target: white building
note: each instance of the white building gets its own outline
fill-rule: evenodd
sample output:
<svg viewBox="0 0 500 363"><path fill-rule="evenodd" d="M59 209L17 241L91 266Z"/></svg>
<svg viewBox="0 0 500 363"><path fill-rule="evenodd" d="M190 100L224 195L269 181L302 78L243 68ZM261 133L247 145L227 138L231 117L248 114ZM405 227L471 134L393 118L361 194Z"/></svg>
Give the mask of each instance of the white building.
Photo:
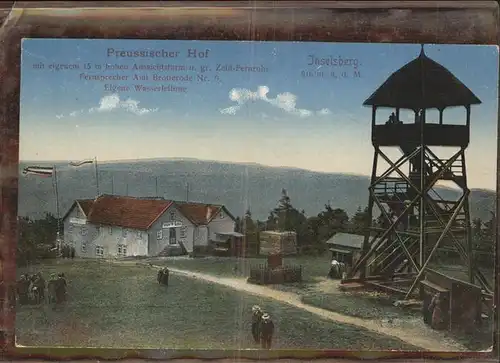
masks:
<svg viewBox="0 0 500 363"><path fill-rule="evenodd" d="M220 235L226 235L234 233L235 227L235 219L224 206L198 203L171 201L162 199L151 199L106 195L102 195L94 200L76 200L63 218L65 243L75 247L76 256L92 258L99 257L106 257L176 255L193 252L193 249L207 247L211 241L218 240Z"/></svg>

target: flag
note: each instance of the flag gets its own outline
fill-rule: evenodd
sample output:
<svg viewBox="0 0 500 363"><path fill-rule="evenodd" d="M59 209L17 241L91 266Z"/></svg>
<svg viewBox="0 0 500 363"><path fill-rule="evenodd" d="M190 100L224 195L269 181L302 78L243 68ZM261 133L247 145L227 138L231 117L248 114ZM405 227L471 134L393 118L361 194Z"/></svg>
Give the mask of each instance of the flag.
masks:
<svg viewBox="0 0 500 363"><path fill-rule="evenodd" d="M85 159L87 160L83 160L74 162L70 162L69 165L71 166L78 167L86 164L90 164L94 163L94 160L92 159Z"/></svg>
<svg viewBox="0 0 500 363"><path fill-rule="evenodd" d="M49 167L31 166L24 168L23 173L24 175L28 175L32 174L40 176L48 177L52 176L54 172L54 168L53 166Z"/></svg>

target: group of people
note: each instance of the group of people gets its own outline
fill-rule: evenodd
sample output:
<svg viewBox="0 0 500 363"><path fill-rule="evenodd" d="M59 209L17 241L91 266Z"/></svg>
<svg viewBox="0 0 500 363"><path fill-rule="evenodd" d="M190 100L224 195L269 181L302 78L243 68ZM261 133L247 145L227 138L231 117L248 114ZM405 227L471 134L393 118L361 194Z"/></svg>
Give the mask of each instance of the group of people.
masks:
<svg viewBox="0 0 500 363"><path fill-rule="evenodd" d="M269 314L264 312L258 305L252 306L252 322L251 329L253 338L256 344L261 344L262 349L270 349L274 332L274 324Z"/></svg>
<svg viewBox="0 0 500 363"><path fill-rule="evenodd" d="M335 259L331 260L331 264L329 272L328 277L332 279L343 279L346 277L347 269L346 265L344 262L338 261Z"/></svg>
<svg viewBox="0 0 500 363"><path fill-rule="evenodd" d="M168 286L169 276L169 270L166 266L158 271L157 280L159 284L163 285Z"/></svg>
<svg viewBox="0 0 500 363"><path fill-rule="evenodd" d="M17 296L19 303L23 305L32 304L38 305L45 301L47 295L49 303L54 303L59 304L66 300L67 288L67 283L63 273L55 274L51 274L49 281L47 283L40 272L31 275L29 274L23 274L17 282ZM46 296L46 288L48 293Z"/></svg>
<svg viewBox="0 0 500 363"><path fill-rule="evenodd" d="M393 112L392 112L387 121L386 124L402 124L403 122L398 119L397 115Z"/></svg>

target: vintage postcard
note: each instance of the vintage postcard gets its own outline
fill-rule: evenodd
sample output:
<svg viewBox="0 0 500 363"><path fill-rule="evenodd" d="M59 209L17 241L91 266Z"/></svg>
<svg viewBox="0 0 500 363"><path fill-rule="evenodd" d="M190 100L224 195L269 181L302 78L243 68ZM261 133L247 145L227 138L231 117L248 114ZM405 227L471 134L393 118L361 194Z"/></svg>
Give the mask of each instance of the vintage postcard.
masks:
<svg viewBox="0 0 500 363"><path fill-rule="evenodd" d="M21 346L192 349L301 349L471 351L488 350L492 345L497 137L498 49L493 46L335 43L49 39L24 39L22 43L19 192L19 234L17 257L16 345Z"/></svg>

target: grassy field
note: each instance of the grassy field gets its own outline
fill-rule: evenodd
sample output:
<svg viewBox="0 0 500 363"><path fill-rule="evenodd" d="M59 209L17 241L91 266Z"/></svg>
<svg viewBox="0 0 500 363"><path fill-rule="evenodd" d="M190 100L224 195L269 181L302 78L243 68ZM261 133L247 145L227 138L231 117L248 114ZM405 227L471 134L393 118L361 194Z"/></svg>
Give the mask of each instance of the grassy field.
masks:
<svg viewBox="0 0 500 363"><path fill-rule="evenodd" d="M303 302L329 310L352 316L369 319L385 317L387 318L399 316L405 312L400 308L394 307L390 298L383 295L360 293L343 293L337 289L335 281L326 278L330 264L330 255L326 254L322 256L304 256L285 258L284 263L303 266L303 283L269 286L283 291L294 292L302 296ZM265 263L266 258L259 258L239 259L223 257L211 257L207 258L159 260L153 262L162 265L167 265L171 267L221 276L229 277L248 276L247 269L252 265ZM327 289L318 289L320 283ZM233 269L237 266L238 270Z"/></svg>
<svg viewBox="0 0 500 363"><path fill-rule="evenodd" d="M140 348L205 349L233 349L256 348L251 341L249 325L249 312L252 305L258 304L264 307L274 318L277 328L274 347L286 349L351 349L355 350L392 349L418 349L391 337L383 336L358 328L323 320L307 312L269 300L237 292L227 288L173 275L169 287L159 286L156 281L156 271L145 266L122 266L105 262L75 260L60 263L32 266L31 271L41 271L46 277L51 272L65 272L69 285L68 291L69 299L64 307L55 310L50 306L21 306L17 308L16 327L17 342L22 345Z"/></svg>
<svg viewBox="0 0 500 363"><path fill-rule="evenodd" d="M271 288L299 294L304 303L346 315L366 319L373 319L381 321L395 321L399 324L406 324L413 327L417 330L424 331L428 329L423 324L420 311L393 306L394 298L389 295L369 292L342 292L337 288L338 282L325 278L331 257L327 254L319 257L305 256L285 258L285 264L295 264L303 266L303 283L280 285L270 285ZM172 267L226 277L239 277L248 276L248 266L265 263L265 258L242 259L215 257L209 258L162 260L154 261L158 264L164 264ZM485 329L472 336L452 336L444 332L433 331L428 333L435 334L437 339L444 339L451 338L459 341L472 350L485 349L491 345L491 322L485 321ZM444 270L441 265L438 269L457 278L463 278L463 271L457 268L449 267ZM492 275L485 272L486 276ZM238 270L233 269L237 266Z"/></svg>
<svg viewBox="0 0 500 363"><path fill-rule="evenodd" d="M254 265L265 264L267 260L265 257L261 257L240 259L229 257L207 257L205 258L188 258L161 260L157 260L158 264L167 264L172 267L176 268L228 277L244 276L248 276L249 268ZM326 277L330 268L331 257L329 253L321 256L304 256L284 257L284 265L300 265L303 269L303 280L305 284L314 283Z"/></svg>

